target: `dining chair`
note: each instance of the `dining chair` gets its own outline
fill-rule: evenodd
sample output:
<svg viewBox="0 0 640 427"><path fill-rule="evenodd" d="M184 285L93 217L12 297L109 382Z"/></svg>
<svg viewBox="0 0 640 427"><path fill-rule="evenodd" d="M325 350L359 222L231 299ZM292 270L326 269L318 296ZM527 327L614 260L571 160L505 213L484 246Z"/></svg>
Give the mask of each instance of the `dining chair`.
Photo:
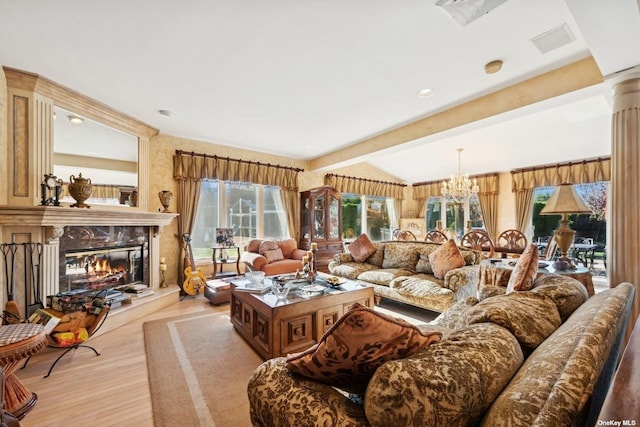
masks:
<svg viewBox="0 0 640 427"><path fill-rule="evenodd" d="M484 257L489 258L494 257L494 245L490 237L486 231L477 229L478 230L472 230L463 235L461 240L460 245L461 246L481 251Z"/></svg>
<svg viewBox="0 0 640 427"><path fill-rule="evenodd" d="M417 239L415 235L415 234L408 230L400 230L397 235L396 240L403 241L416 241Z"/></svg>
<svg viewBox="0 0 640 427"><path fill-rule="evenodd" d="M509 229L499 234L494 246L495 252L503 254L521 254L527 246L528 240L524 234L520 230L514 229Z"/></svg>
<svg viewBox="0 0 640 427"><path fill-rule="evenodd" d="M437 230L431 230L426 233L424 241L426 242L435 243L444 243L448 241L449 240L447 236L443 233Z"/></svg>

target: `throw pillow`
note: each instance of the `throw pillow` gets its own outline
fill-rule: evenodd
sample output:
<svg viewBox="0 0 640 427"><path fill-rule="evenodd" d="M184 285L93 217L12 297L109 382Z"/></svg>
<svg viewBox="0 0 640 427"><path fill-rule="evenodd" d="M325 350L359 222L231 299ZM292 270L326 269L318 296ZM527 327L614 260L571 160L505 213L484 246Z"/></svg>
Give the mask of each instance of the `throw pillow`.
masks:
<svg viewBox="0 0 640 427"><path fill-rule="evenodd" d="M454 240L452 239L443 244L436 250L429 254L429 260L435 277L443 280L447 272L452 269L461 267L465 265L465 261Z"/></svg>
<svg viewBox="0 0 640 427"><path fill-rule="evenodd" d="M261 242L258 251L259 254L263 255L267 251L279 249L279 248L278 244L274 241L264 240L266 241Z"/></svg>
<svg viewBox="0 0 640 427"><path fill-rule="evenodd" d="M354 261L359 262L364 262L372 255L376 252L376 247L370 240L366 234L362 234L352 242L349 244L348 249L351 254Z"/></svg>
<svg viewBox="0 0 640 427"><path fill-rule="evenodd" d="M363 393L371 377L377 368L387 361L404 358L433 343L439 342L442 334L436 331L424 332L403 320L390 317L356 303L323 335L319 342L305 351L287 356L286 366L289 370L323 383L354 393Z"/></svg>
<svg viewBox="0 0 640 427"><path fill-rule="evenodd" d="M263 256L267 259L267 263L271 263L276 261L283 260L284 258L282 251L280 248L272 250L268 250L263 253Z"/></svg>
<svg viewBox="0 0 640 427"><path fill-rule="evenodd" d="M529 244L517 261L514 269L508 281L506 293L509 293L515 291L524 291L529 290L533 287L533 283L538 269L538 247L534 244Z"/></svg>

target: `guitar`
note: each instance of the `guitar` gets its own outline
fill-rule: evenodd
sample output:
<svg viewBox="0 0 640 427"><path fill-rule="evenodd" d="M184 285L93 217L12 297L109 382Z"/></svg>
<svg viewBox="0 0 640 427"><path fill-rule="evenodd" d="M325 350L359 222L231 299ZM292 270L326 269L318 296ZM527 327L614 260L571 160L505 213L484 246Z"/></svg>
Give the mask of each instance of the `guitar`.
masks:
<svg viewBox="0 0 640 427"><path fill-rule="evenodd" d="M184 271L185 279L183 283L182 290L189 295L194 295L199 294L201 288L204 288L206 281L206 277L203 272L202 268L194 268L195 266L191 245L191 238L190 234L183 234L183 240L187 243L186 251L187 255L184 261L185 267Z"/></svg>

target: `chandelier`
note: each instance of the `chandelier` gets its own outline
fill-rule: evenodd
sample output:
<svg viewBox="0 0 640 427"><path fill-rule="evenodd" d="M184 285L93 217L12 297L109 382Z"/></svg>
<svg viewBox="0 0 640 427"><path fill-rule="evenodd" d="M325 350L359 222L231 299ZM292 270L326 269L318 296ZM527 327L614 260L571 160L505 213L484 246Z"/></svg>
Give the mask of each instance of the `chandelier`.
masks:
<svg viewBox="0 0 640 427"><path fill-rule="evenodd" d="M468 174L462 174L460 164L461 153L463 149L458 147L458 175L451 175L451 179L448 181L443 181L441 192L444 197L453 199L455 202L460 203L470 196L477 193L479 190L477 183L477 179L470 180Z"/></svg>

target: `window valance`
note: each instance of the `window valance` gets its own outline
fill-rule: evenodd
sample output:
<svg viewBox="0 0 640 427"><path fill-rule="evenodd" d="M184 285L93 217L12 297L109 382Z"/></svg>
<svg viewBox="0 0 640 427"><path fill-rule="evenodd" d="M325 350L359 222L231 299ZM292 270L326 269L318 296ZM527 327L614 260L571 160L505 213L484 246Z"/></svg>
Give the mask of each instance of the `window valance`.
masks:
<svg viewBox="0 0 640 427"><path fill-rule="evenodd" d="M565 183L579 184L596 182L601 181L610 181L611 177L611 157L591 159L574 162L568 162L523 169L518 169L511 171L512 179L512 191L515 192L533 189L537 187L550 186L555 186Z"/></svg>
<svg viewBox="0 0 640 427"><path fill-rule="evenodd" d="M284 190L298 191L298 175L303 169L239 159L176 150L173 165L173 175L175 180L193 180L214 179L235 182L248 182L256 184L277 186Z"/></svg>
<svg viewBox="0 0 640 427"><path fill-rule="evenodd" d="M324 178L324 184L332 187L341 193L350 193L364 195L393 198L397 200L403 200L404 196L403 190L406 184L381 181L333 174L326 174Z"/></svg>

